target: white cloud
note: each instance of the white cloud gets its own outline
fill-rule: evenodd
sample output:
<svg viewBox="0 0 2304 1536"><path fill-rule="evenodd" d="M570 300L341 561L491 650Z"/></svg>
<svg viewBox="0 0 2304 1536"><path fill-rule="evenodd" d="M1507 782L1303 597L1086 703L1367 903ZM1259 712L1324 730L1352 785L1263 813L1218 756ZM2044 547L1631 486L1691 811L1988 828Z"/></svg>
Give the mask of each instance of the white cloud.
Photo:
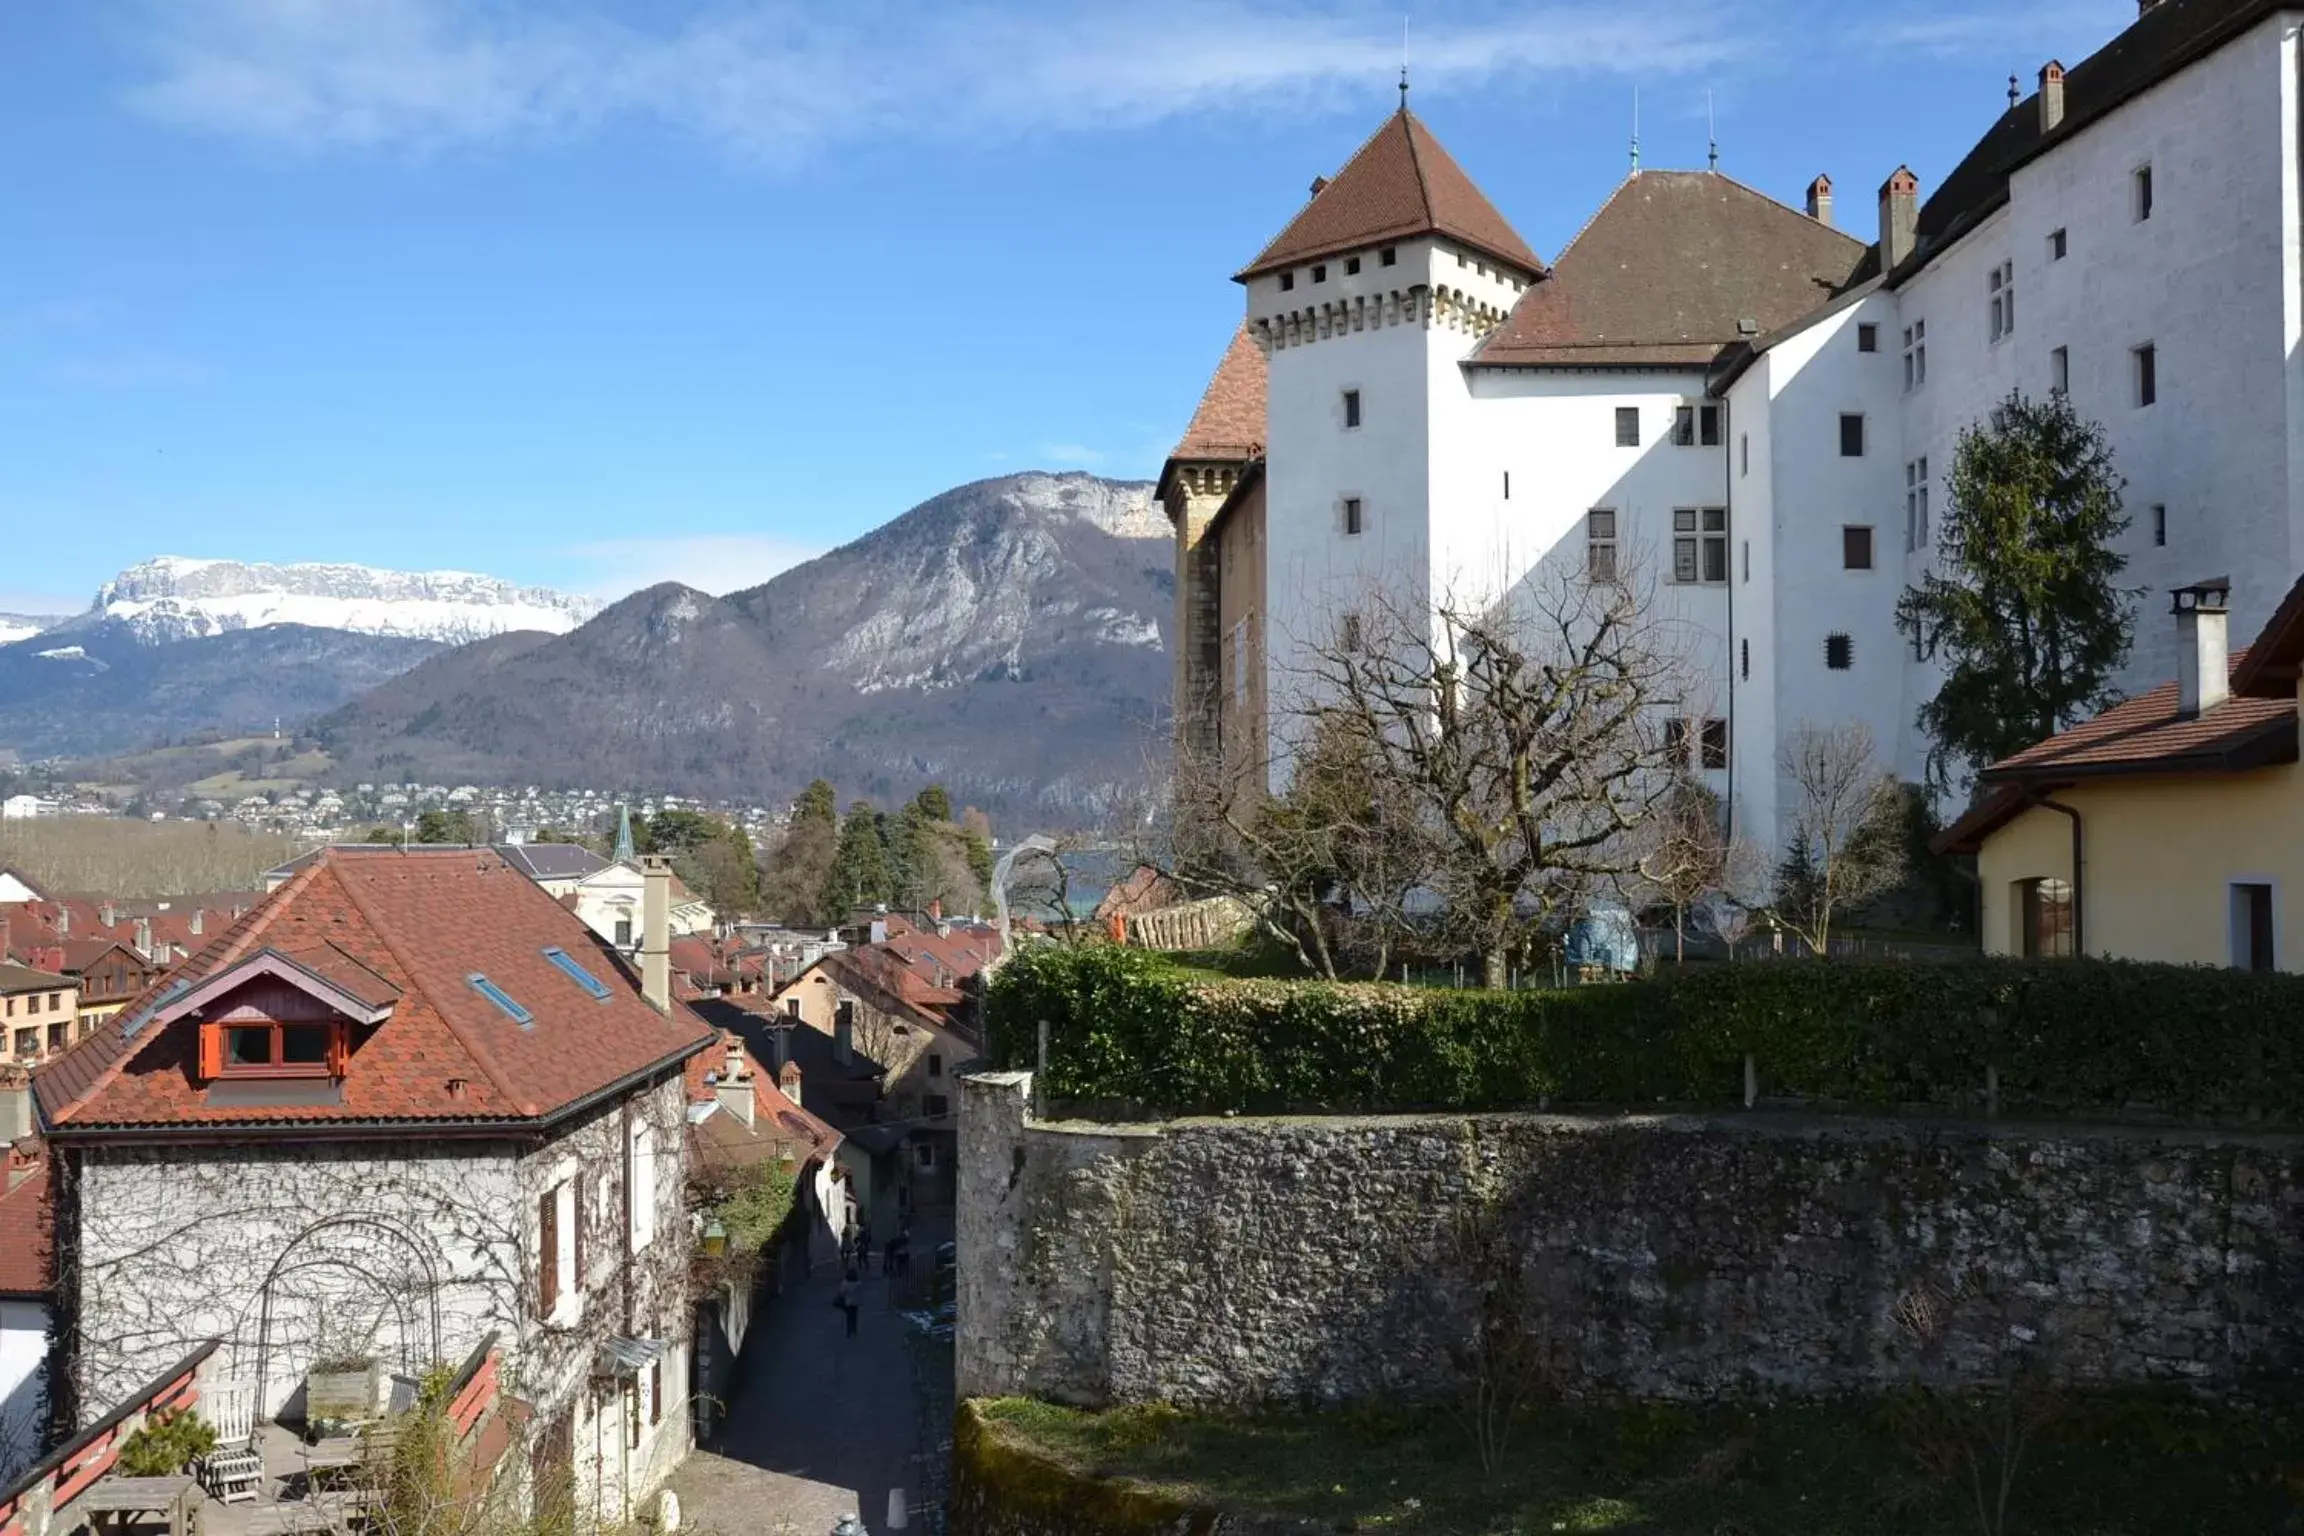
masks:
<svg viewBox="0 0 2304 1536"><path fill-rule="evenodd" d="M1399 62L1399 11L1367 0L1111 0L1064 15L1035 15L977 0L927 8L864 0L835 8L788 0L729 0L669 25L643 27L557 3L531 9L460 0L151 0L138 43L149 72L128 94L132 106L163 121L302 151L344 147L417 153L574 139L626 120L674 128L750 160L787 165L839 141L958 134L990 139L1140 126L1200 113L1311 110L1366 96ZM1474 84L1492 75L1637 75L1651 79L1715 67L1752 51L1759 39L1725 8L1591 0L1508 6L1498 0L1470 18L1418 29L1412 44L1416 79L1439 86Z"/></svg>
<svg viewBox="0 0 2304 1536"><path fill-rule="evenodd" d="M1051 467L1095 469L1107 463L1110 457L1105 451L1079 443L1049 443L1039 447L1036 454L1038 461Z"/></svg>
<svg viewBox="0 0 2304 1536"><path fill-rule="evenodd" d="M658 583L673 581L717 595L744 590L821 553L822 549L767 535L705 534L601 541L578 545L565 553L594 572L577 584L591 595L612 600Z"/></svg>

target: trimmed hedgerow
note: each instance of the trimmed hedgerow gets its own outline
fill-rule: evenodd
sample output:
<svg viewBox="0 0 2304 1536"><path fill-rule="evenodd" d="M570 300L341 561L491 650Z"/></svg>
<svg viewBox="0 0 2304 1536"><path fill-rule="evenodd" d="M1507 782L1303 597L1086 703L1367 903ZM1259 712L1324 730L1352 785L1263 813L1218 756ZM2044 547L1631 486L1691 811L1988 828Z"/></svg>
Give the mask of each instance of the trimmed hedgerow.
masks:
<svg viewBox="0 0 2304 1536"><path fill-rule="evenodd" d="M1003 968L989 998L990 1051L1000 1066L1033 1066L1040 1021L1050 1025L1049 1097L1111 1115L1509 1109L1542 1102L1629 1107L1738 1103L1746 1055L1754 1058L1763 1094L1872 1107L1981 1107L1990 1070L1997 1070L2001 1108L2062 1113L2141 1110L2197 1118L2304 1120L2304 977L2132 962L1971 958L1954 961L1772 961L1689 968L1662 980L1497 994L1372 984L1212 982L1185 975L1146 951L1107 946L1027 950Z"/></svg>

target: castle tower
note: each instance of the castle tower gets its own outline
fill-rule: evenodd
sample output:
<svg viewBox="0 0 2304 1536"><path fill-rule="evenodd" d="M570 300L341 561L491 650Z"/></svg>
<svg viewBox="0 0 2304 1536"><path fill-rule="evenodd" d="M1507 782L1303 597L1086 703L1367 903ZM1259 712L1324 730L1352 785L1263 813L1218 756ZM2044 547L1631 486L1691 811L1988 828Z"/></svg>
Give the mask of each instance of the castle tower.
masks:
<svg viewBox="0 0 2304 1536"><path fill-rule="evenodd" d="M1314 182L1311 199L1236 279L1245 289L1247 328L1268 362L1264 649L1275 751L1288 750L1279 726L1291 710L1286 679L1301 672L1306 650L1335 638L1343 618L1381 586L1399 603L1429 603L1444 580L1433 553L1449 544L1447 519L1488 514L1488 500L1473 488L1471 396L1460 364L1544 273L1544 265L1405 102L1332 178Z"/></svg>
<svg viewBox="0 0 2304 1536"><path fill-rule="evenodd" d="M1174 726L1178 753L1204 753L1215 748L1221 676L1222 567L1209 528L1251 465L1262 458L1265 433L1266 361L1244 326L1233 337L1183 437L1164 466L1154 494L1175 527Z"/></svg>

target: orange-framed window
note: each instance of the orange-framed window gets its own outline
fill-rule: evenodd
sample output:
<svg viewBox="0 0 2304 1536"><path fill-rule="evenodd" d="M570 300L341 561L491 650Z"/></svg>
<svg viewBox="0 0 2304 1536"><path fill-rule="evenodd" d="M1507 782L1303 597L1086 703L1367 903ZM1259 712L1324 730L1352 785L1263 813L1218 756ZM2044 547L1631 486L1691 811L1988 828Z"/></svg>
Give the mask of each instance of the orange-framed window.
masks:
<svg viewBox="0 0 2304 1536"><path fill-rule="evenodd" d="M253 1020L211 1022L201 1025L201 1074L206 1079L239 1076L276 1077L343 1077L347 1047L342 1026L334 1022L286 1022Z"/></svg>

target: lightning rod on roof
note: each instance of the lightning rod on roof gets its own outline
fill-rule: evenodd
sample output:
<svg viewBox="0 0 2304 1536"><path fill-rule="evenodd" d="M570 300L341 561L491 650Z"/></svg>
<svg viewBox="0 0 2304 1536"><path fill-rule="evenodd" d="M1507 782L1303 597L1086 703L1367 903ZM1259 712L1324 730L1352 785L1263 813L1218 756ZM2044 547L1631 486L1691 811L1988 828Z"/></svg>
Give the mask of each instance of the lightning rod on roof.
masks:
<svg viewBox="0 0 2304 1536"><path fill-rule="evenodd" d="M2008 79L2007 101L2011 108L2017 106L2021 98L2020 94L2019 79L2017 75L2011 74Z"/></svg>
<svg viewBox="0 0 2304 1536"><path fill-rule="evenodd" d="M1632 119L1632 131L1630 143L1630 167L1633 174L1637 174L1640 167L1639 109L1639 90L1636 84L1633 90Z"/></svg>
<svg viewBox="0 0 2304 1536"><path fill-rule="evenodd" d="M1716 134L1716 121L1713 92L1707 89L1708 160L1708 168L1713 171L1717 171L1719 158L1719 153Z"/></svg>
<svg viewBox="0 0 2304 1536"><path fill-rule="evenodd" d="M1404 114L1408 109L1409 84L1409 32L1410 16L1404 10L1403 17L1400 78L1398 87L1400 96L1400 109Z"/></svg>

